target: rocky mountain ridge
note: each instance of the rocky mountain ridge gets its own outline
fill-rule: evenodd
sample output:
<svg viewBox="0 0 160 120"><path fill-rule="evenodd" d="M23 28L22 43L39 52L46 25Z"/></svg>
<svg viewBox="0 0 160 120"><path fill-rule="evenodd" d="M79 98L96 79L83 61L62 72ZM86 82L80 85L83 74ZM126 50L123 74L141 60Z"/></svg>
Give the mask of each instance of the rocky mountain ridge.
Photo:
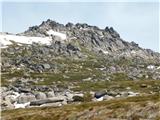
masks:
<svg viewBox="0 0 160 120"><path fill-rule="evenodd" d="M21 69L22 67L25 71L36 72L53 72L57 71L61 72L65 69L70 67L69 63L61 62L66 60L71 62L75 61L79 61L79 63L88 62L92 62L92 67L96 65L96 69L100 69L103 71L108 71L108 73L114 73L121 72L127 73L127 76L130 77L130 75L137 77L137 75L142 76L139 78L146 78L150 77L155 79L159 79L159 72L160 58L160 53L153 52L152 50L144 49L134 42L129 43L123 40L117 32L112 28L106 27L105 29L101 29L95 26L91 26L87 24L81 24L79 23L75 24L69 23L65 25L56 22L49 19L38 26L31 27L26 31L22 33L16 35L15 40L19 39L18 42L15 41L6 48L2 49L2 72L9 71L8 67ZM3 38L4 40L8 39L8 41L12 40L14 36L10 36L10 38ZM23 44L19 45L22 40ZM132 74L133 71L136 74ZM131 77L133 79L137 78ZM28 43L24 44L27 41ZM47 44L44 42L47 41Z"/></svg>
<svg viewBox="0 0 160 120"><path fill-rule="evenodd" d="M67 35L67 40L65 41L72 42L78 42L80 45L85 47L92 51L92 50L96 52L101 52L105 54L108 53L114 54L112 53L116 52L114 55L118 53L120 54L121 53L129 55L130 54L135 54L143 58L149 58L147 59L154 57L154 58L159 57L159 54L148 49L142 49L139 45L134 42L129 43L129 42L124 41L120 36L113 28L114 27L106 27L105 29L101 29L95 26L91 26L87 24L83 23L85 24L76 23L78 24L67 23L66 25L60 24L56 22L49 19L47 21L41 22L43 23L38 26L35 26L31 27L26 31L23 33L21 33L21 35L34 36L41 37L48 36L47 31L51 30L64 33Z"/></svg>

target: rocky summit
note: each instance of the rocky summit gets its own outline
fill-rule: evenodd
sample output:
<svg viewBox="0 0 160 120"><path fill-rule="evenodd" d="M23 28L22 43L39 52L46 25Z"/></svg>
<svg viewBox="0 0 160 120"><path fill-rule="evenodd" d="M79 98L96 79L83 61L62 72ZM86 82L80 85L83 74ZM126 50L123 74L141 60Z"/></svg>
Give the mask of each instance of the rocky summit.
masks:
<svg viewBox="0 0 160 120"><path fill-rule="evenodd" d="M86 102L105 101L127 98L129 97L156 94L156 95L160 93L160 54L149 49L141 48L137 43L125 41L113 27L106 27L105 29L101 29L96 26L92 26L85 23L79 23L75 24L71 23L64 25L48 19L48 20L37 26L29 27L29 29L22 33L15 34L5 33L0 33L1 53L1 77L2 85L1 89L2 103L1 101L2 110L33 107L37 106L42 107L52 106L53 107L59 107L67 104L86 103Z"/></svg>

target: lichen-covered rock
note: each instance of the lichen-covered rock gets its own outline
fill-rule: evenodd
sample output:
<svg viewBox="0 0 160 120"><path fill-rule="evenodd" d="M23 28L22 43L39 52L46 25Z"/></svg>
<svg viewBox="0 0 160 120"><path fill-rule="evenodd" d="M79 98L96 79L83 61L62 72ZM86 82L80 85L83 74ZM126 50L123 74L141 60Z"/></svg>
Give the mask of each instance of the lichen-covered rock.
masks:
<svg viewBox="0 0 160 120"><path fill-rule="evenodd" d="M22 103L26 103L36 100L36 97L32 94L20 94L20 97L19 95L17 103L21 103L20 104Z"/></svg>
<svg viewBox="0 0 160 120"><path fill-rule="evenodd" d="M39 92L35 95L36 99L42 100L47 98L46 94L42 92Z"/></svg>

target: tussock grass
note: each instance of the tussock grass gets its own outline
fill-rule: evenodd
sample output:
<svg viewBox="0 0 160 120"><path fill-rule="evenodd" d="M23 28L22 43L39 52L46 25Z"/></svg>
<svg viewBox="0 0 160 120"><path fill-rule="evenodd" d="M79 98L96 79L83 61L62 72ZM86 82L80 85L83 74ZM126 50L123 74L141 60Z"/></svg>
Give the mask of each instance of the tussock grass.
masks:
<svg viewBox="0 0 160 120"><path fill-rule="evenodd" d="M155 95L144 96L132 97L124 99L119 99L107 101L97 102L88 102L77 105L71 104L73 105L68 105L58 108L49 107L35 108L22 109L3 111L2 114L2 119L5 120L36 120L34 119L41 120L84 120L86 117L90 120L97 120L99 117L99 120L115 118L120 119L129 119L134 120L134 118L137 118L137 120L142 119L147 119L151 116L149 115L154 113L154 115L152 115L152 119L158 120L160 117L159 113L160 107L160 98L159 94L155 94Z"/></svg>

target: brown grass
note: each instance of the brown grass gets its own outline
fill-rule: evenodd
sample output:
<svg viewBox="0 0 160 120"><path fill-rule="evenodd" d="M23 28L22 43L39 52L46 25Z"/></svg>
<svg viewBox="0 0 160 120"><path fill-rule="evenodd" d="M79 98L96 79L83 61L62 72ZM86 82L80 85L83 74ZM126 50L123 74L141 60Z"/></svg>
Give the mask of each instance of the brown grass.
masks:
<svg viewBox="0 0 160 120"><path fill-rule="evenodd" d="M85 103L78 105L68 105L58 108L48 107L36 108L20 109L4 111L2 113L2 120L82 120L86 119L91 120L109 120L113 118L122 119L127 119L125 120L132 119L130 120L149 119L158 120L160 117L160 98L159 94L155 94L157 95L142 96L136 97L132 97L125 99L119 99L107 101L97 102L91 102Z"/></svg>

